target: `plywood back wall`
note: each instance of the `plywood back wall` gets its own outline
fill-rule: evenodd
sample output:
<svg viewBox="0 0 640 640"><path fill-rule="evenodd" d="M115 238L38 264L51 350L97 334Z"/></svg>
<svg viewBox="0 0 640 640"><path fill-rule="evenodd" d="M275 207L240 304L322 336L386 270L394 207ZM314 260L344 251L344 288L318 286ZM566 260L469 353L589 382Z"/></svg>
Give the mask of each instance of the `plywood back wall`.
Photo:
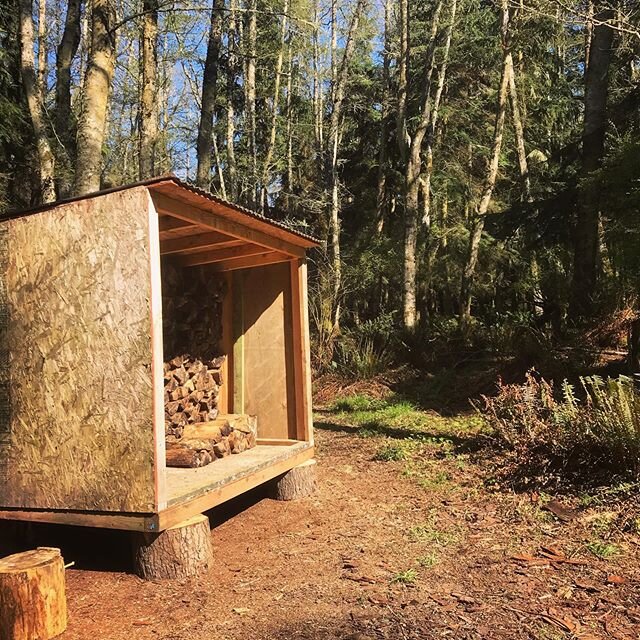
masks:
<svg viewBox="0 0 640 640"><path fill-rule="evenodd" d="M292 359L290 267L288 262L240 271L234 274L233 290L236 321L236 348L234 352L235 385L237 386L241 378L244 389L244 412L258 416L258 430L260 438L296 438L293 363ZM242 376L238 372L240 353L242 353ZM244 333L240 337L238 327L243 326ZM238 388L235 388L235 399L239 398ZM240 326L237 320L239 315L243 319Z"/></svg>
<svg viewBox="0 0 640 640"><path fill-rule="evenodd" d="M137 188L65 205L34 215L1 223L0 239L5 252L0 265L5 317L2 343L8 348L8 406L4 406L4 436L0 441L0 506L111 511L153 511L155 500L150 325L150 276L148 202L146 188Z"/></svg>

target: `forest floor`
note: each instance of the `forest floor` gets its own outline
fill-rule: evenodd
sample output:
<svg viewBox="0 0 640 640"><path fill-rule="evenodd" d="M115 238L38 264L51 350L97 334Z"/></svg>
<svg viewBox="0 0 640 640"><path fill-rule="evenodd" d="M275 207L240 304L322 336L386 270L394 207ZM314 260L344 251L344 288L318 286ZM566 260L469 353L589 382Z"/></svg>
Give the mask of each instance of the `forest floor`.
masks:
<svg viewBox="0 0 640 640"><path fill-rule="evenodd" d="M604 492L547 495L543 492L516 493L500 485L492 474L498 453L488 450L481 421L469 411L442 416L393 396L373 398L357 395L329 402L315 413L319 490L313 497L290 503L274 502L255 492L243 502L212 513L212 535L217 563L206 575L185 581L144 582L107 559L126 557L125 541L106 531L103 538L84 536L66 551L65 559L78 561L68 573L69 628L62 639L259 640L263 639L354 640L441 638L497 640L523 638L551 640L564 638L634 640L640 637L640 513L637 502L615 498L629 487L613 487Z"/></svg>

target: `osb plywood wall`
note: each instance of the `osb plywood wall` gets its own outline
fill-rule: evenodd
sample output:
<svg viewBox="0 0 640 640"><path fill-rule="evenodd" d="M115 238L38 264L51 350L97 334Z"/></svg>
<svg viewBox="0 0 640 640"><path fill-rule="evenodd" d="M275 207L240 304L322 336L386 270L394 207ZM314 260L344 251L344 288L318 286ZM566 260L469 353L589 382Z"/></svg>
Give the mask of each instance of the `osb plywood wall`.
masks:
<svg viewBox="0 0 640 640"><path fill-rule="evenodd" d="M155 502L150 323L150 265L148 243L148 195L143 187L69 204L27 217L0 223L0 367L4 366L0 380L0 450L0 506L109 511L153 511ZM3 348L8 356L8 364L2 362Z"/></svg>
<svg viewBox="0 0 640 640"><path fill-rule="evenodd" d="M292 354L292 328L290 273L289 262L237 272L233 285L234 305L242 304L241 308L236 310L236 317L241 316L244 333L241 341L242 349L234 351L234 356L243 351L244 412L257 415L259 438L296 438L295 414L294 377ZM236 343L240 336L236 325Z"/></svg>

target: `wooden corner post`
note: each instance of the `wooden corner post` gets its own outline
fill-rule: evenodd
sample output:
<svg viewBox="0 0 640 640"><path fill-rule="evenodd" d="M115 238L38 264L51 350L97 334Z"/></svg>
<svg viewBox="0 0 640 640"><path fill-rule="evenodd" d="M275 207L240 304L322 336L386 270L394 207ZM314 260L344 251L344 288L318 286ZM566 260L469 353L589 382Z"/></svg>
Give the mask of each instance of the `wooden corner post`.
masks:
<svg viewBox="0 0 640 640"><path fill-rule="evenodd" d="M302 259L295 259L290 261L292 310L294 379L296 413L297 439L313 443L310 350L308 304L307 275L306 261Z"/></svg>

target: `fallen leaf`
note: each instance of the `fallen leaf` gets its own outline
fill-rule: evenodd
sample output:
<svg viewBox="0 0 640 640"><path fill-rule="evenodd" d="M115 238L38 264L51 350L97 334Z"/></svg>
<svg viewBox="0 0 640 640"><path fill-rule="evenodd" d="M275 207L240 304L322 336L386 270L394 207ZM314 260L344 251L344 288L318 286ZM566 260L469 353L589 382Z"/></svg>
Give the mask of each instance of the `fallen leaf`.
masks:
<svg viewBox="0 0 640 640"><path fill-rule="evenodd" d="M242 616L243 615L245 615L250 612L250 609L243 607L237 607L232 609L232 612Z"/></svg>
<svg viewBox="0 0 640 640"><path fill-rule="evenodd" d="M568 522L572 520L576 517L576 512L568 507L563 505L556 500L552 500L545 504L542 508L549 511L554 514L557 518L563 522Z"/></svg>
<svg viewBox="0 0 640 640"><path fill-rule="evenodd" d="M618 584L616 585L624 584L627 580L623 577L618 575L612 574L607 576L606 582L610 584Z"/></svg>
<svg viewBox="0 0 640 640"><path fill-rule="evenodd" d="M459 601L466 604L473 604L475 603L475 599L469 596L459 593L453 592L452 591L451 596L455 598Z"/></svg>
<svg viewBox="0 0 640 640"><path fill-rule="evenodd" d="M598 592L600 589L595 585L591 583L579 579L575 579L574 582L575 586L581 589L592 592Z"/></svg>

